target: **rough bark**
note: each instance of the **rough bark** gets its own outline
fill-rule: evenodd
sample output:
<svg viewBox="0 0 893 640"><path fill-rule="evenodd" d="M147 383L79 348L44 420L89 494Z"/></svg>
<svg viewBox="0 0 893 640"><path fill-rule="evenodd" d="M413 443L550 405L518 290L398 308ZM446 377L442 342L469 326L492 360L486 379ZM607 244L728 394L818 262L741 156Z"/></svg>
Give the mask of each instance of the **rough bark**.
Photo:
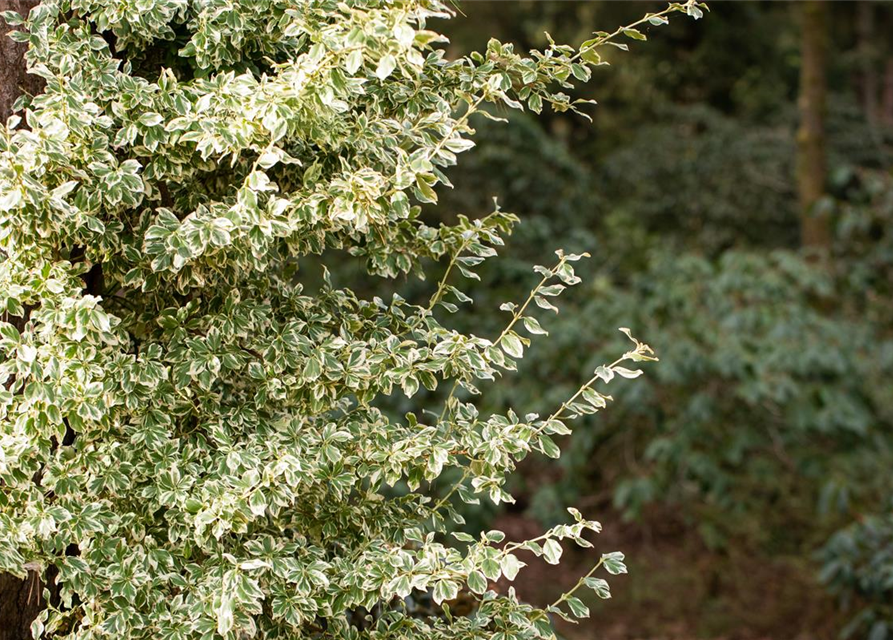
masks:
<svg viewBox="0 0 893 640"><path fill-rule="evenodd" d="M0 40L0 120L5 121L12 112L12 107L16 99L24 93L33 95L41 91L42 81L38 76L30 75L25 72L25 66L23 57L28 44L14 42L6 36L9 30L8 26L0 18L0 29L2 33ZM38 4L38 0L0 0L0 11L14 11L24 16L28 14L31 8Z"/></svg>
<svg viewBox="0 0 893 640"><path fill-rule="evenodd" d="M828 212L820 210L815 206L825 193L827 169L825 129L827 82L826 73L828 50L828 4L821 0L809 0L800 4L801 20L801 56L799 108L800 122L797 138L797 183L801 217L801 235L803 245L808 248L827 248L831 242L831 226Z"/></svg>
<svg viewBox="0 0 893 640"><path fill-rule="evenodd" d="M8 574L0 574L0 640L25 640L31 638L30 627L31 623L43 606L42 592L44 585L39 580L35 573L31 572L28 579L22 580Z"/></svg>
<svg viewBox="0 0 893 640"><path fill-rule="evenodd" d="M26 640L30 638L30 624L43 606L42 594L44 586L36 573L30 571L28 579L22 580L8 574L0 574L0 640ZM24 55L28 45L14 42L6 36L9 29L0 17L0 121L4 122L12 113L12 107L17 98L24 93L34 95L42 89L42 82L39 77L27 74L25 70ZM15 11L25 17L38 0L0 0L0 11Z"/></svg>

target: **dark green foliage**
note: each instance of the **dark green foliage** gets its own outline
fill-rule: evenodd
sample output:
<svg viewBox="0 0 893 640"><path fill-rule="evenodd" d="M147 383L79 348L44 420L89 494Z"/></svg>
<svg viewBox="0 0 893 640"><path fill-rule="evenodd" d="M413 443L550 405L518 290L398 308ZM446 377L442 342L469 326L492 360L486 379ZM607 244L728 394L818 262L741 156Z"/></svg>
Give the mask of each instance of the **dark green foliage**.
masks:
<svg viewBox="0 0 893 640"><path fill-rule="evenodd" d="M475 154L470 154L467 162L450 170L460 188L443 191L443 204L453 210L471 213L489 212L492 208L492 198L498 195L501 206L508 210L524 210L529 216L515 233L526 233L521 227L550 224L552 236L598 214L604 207L604 201L594 188L589 168L581 162L565 144L549 133L534 119L526 115L512 118L507 125L479 118L474 122L482 141ZM519 241L515 243L522 246L528 243ZM581 239L580 244L592 245Z"/></svg>
<svg viewBox="0 0 893 640"><path fill-rule="evenodd" d="M658 252L651 259L648 269L623 286L608 285L593 294L578 317L576 338L569 337L559 358L562 370L573 371L611 347L608 333L598 328L624 321L650 337L663 358L636 389L617 396L619 411L576 434L568 461L573 467L567 481L574 484L587 469L618 468L627 478L614 494L618 505L634 513L652 499L676 501L700 520L702 532L716 542L746 534L774 544L772 521L762 517L753 532L746 531L756 512L769 514L779 505L786 506L774 525L789 530L795 513L801 526L811 528L820 489L832 482L846 486L850 495L866 488L848 486L865 474L865 453L875 456L889 449L889 426L882 411L886 397L883 381L893 371L893 347L871 323L856 321L838 310L824 312L821 301L835 299L835 282L788 251L765 255L743 252L727 253L717 261ZM624 442L632 443L635 462L619 461L613 452Z"/></svg>
<svg viewBox="0 0 893 640"><path fill-rule="evenodd" d="M860 610L843 632L842 637L860 637L866 634L869 640L883 640L893 637L893 537L893 515L889 513L865 516L835 535L822 551L821 557L825 562L822 572L823 579L848 607L860 606ZM863 607L859 601L868 603Z"/></svg>
<svg viewBox="0 0 893 640"><path fill-rule="evenodd" d="M474 187L442 196L460 211L485 212L491 194L498 193L505 208L526 217L509 244L508 255L542 260L545 238L577 242L595 254L587 284L570 298L578 307L547 324L555 339L546 347L534 347L521 366L526 380L549 381L548 386L506 383L488 397L488 408L524 407L561 400L582 374L618 348L614 327L629 326L653 345L661 358L637 384L617 385L615 410L578 426L557 469L530 463L522 489L531 513L548 522L561 518L564 504L606 495L632 518L661 503L698 528L704 540L720 554L747 548L759 558L813 557L820 548L832 589L867 611L851 628L857 636L880 640L884 621L893 628L887 587L878 587L893 565L880 542L881 515L861 523L858 513L882 513L893 486L893 324L893 191L889 174L890 130L868 124L852 90L857 70L846 55L833 58L828 123L830 197L818 205L831 210L837 239L830 263L812 263L799 254L799 226L793 176L798 26L783 3L727 3L714 8L715 28L699 33L677 24L666 42L606 75L592 136L572 122L554 119L542 124L514 120L506 127L481 126L476 166L467 163L450 174L455 183ZM485 332L496 325L497 293L517 284L518 272L507 259L486 274L475 299L474 331ZM622 3L529 6L541 23L567 29L554 15L624 12ZM842 5L833 7L838 47L852 46L853 17ZM525 21L504 20L519 40L529 36Z"/></svg>
<svg viewBox="0 0 893 640"><path fill-rule="evenodd" d="M793 171L793 140L788 123L772 126L760 125L746 126L706 106L671 108L658 123L640 128L626 145L606 158L601 170L599 185L612 206L628 217L631 224L644 226L651 232L714 255L733 244L791 246L799 236L794 188L787 178Z"/></svg>

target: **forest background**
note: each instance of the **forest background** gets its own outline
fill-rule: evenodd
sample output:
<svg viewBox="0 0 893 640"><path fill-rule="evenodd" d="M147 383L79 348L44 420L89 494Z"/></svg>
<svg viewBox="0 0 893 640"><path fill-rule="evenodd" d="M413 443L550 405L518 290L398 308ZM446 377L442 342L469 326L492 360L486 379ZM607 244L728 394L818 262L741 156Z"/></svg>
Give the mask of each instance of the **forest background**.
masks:
<svg viewBox="0 0 893 640"><path fill-rule="evenodd" d="M569 637L834 638L843 635L881 640L893 637L893 518L891 508L893 398L891 325L893 94L893 4L884 2L713 2L708 22L678 21L648 43L630 43L635 55L618 51L578 98L598 98L591 122L571 114L545 114L536 120L505 113L508 125L476 119L478 149L449 175L456 189L442 189L440 210L479 216L492 210L492 199L523 218L507 252L474 293L474 330L485 334L502 322L494 307L526 278L527 263L546 260L553 246L593 253L583 284L548 327L555 340L532 348L518 376L487 396L494 408L536 406L565 398L579 377L618 349L616 326L628 326L654 346L662 361L647 367L645 376L620 388L612 411L591 416L576 429L560 462L527 461L514 505L479 524L523 533L561 520L566 504L581 505L598 516L627 552L631 570L608 603L588 602L596 609L586 625L565 629ZM527 49L555 41L578 42L603 25L624 24L661 3L547 1L467 2L446 28L455 56L483 47L491 35ZM564 578L544 564L518 590L533 601L546 601L573 582L579 570L568 561Z"/></svg>

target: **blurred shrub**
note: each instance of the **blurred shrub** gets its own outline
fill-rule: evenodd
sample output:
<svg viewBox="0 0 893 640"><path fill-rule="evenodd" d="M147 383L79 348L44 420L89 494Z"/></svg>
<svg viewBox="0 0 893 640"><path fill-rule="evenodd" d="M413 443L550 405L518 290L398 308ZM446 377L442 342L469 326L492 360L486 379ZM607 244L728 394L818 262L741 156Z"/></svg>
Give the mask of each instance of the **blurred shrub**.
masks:
<svg viewBox="0 0 893 640"><path fill-rule="evenodd" d="M730 247L793 248L799 243L799 224L796 195L792 179L794 158L794 119L790 110L780 111L773 124L757 124L728 117L703 104L669 107L658 122L639 128L626 145L606 157L599 167L598 188L613 210L622 213L631 224L644 225L652 234L713 256ZM831 165L839 174L853 171L850 167L881 167L887 162L890 131L868 127L856 106L844 99L835 99L830 107L829 122Z"/></svg>
<svg viewBox="0 0 893 640"><path fill-rule="evenodd" d="M866 637L870 640L885 640L893 637L893 513L887 513L865 517L834 535L822 551L821 557L824 561L822 578L841 599L845 605L853 606L862 603L861 609L841 634L844 638L856 636Z"/></svg>
<svg viewBox="0 0 893 640"><path fill-rule="evenodd" d="M577 299L580 308L542 322L557 337L547 352L534 347L523 363L529 380L549 381L549 388L500 385L497 406L558 403L577 380L619 347L609 328L629 325L636 334L646 336L662 359L638 384L620 388L612 411L588 421L576 429L559 473L546 467L528 468L527 479L532 512L544 521L556 520L567 500L609 500L634 518L653 502L673 505L680 517L696 524L706 543L717 548L731 543L765 556L810 554L823 547L824 576L836 592L865 607L852 628L879 640L893 627L890 607L892 566L890 550L879 541L888 516L861 518L860 513L880 513L893 489L893 387L889 384L893 365L893 179L881 172L851 171L836 175L834 210L839 235L832 263L825 267L807 261L794 251L749 249L727 251L715 257L670 250L654 234L630 233L628 225L603 223L600 239L619 259L595 254L599 274Z"/></svg>
<svg viewBox="0 0 893 640"><path fill-rule="evenodd" d="M661 359L638 384L621 386L613 410L579 425L559 466L527 459L522 486L513 488L538 518L550 523L563 519L565 504L616 505L632 518L659 501L696 526L707 543L720 550L730 544L755 553L755 559L788 555L809 556L821 547L826 579L836 592L865 608L852 629L863 635L893 627L887 587L877 588L891 563L864 523L884 521L881 515L852 524L856 513L878 513L893 488L893 387L888 382L893 371L893 185L888 174L851 168L883 164L883 146L842 100L833 103L830 121L834 139L831 186L838 239L830 269L817 268L797 254L799 228L791 176L793 151L790 112L753 126L705 106L673 107L665 121L638 128L627 145L587 168L571 138L564 143L532 120L514 119L505 127L479 121L478 151L448 175L458 188L441 192L442 210L473 215L491 210L491 195L524 218L499 265L483 271L467 329L488 336L499 324L498 301L526 286L529 273L518 265L546 258L546 246L594 251L588 287L574 293L577 307L542 323L554 336L547 351L535 345L520 366L530 384L500 384L489 393L486 409L558 407L579 380L619 347L613 328L628 325L657 349Z"/></svg>
<svg viewBox="0 0 893 640"><path fill-rule="evenodd" d="M706 106L673 108L666 121L641 128L629 143L606 159L601 170L599 185L612 206L624 211L639 224L662 236L670 235L691 247L703 249L713 254L735 244L791 246L796 242L798 231L795 194L789 177L793 171L793 141L789 127L750 126L726 117Z"/></svg>
<svg viewBox="0 0 893 640"><path fill-rule="evenodd" d="M881 169L890 166L893 144L893 128L879 124L871 127L865 118L864 109L854 101L853 95L831 95L829 100L826 136L829 144L829 161L832 168L837 167L838 171L845 166L873 169Z"/></svg>
<svg viewBox="0 0 893 640"><path fill-rule="evenodd" d="M753 551L755 560L784 555L810 556L819 548L829 586L861 611L849 631L872 640L893 637L891 527L887 497L893 493L893 384L893 184L879 169L890 165L891 131L869 126L850 93L851 74L836 55L832 70L828 125L833 210L839 239L829 268L821 270L798 255L799 227L793 172L798 39L788 6L775 3L734 3L713 16L721 22L704 32L668 31L675 40L644 58L624 60L600 90L594 133L583 138L574 124L514 121L505 127L481 126L475 161L449 174L458 189L445 195L462 213L487 212L491 194L525 220L508 247L512 255L543 260L544 247L559 245L595 253L587 288L574 293L578 308L541 322L556 337L546 350L534 346L520 368L535 385L502 384L487 397L490 408L558 406L577 381L619 346L612 328L627 325L656 348L661 359L638 384L622 386L613 409L579 425L559 466L526 459L523 493L532 513L548 523L560 519L568 501L602 507L612 502L632 518L659 502L697 526L704 540L715 548ZM475 297L474 331L486 336L496 325L496 307L506 289L517 290L522 274L509 259L487 274ZM529 18L550 32L570 37L591 11L626 11L625 3L583 4L567 8L543 5ZM527 22L503 19L509 37L524 41ZM849 11L840 5L834 29L847 29ZM578 19L554 20L551 10L564 17L571 11ZM511 8L487 4L494 16Z"/></svg>
<svg viewBox="0 0 893 640"><path fill-rule="evenodd" d="M840 196L833 204L839 240L836 247L834 260L842 286L847 292L850 303L858 302L858 309L871 320L887 327L888 331L893 331L893 238L893 178L889 173L842 168L835 174L833 186Z"/></svg>
<svg viewBox="0 0 893 640"><path fill-rule="evenodd" d="M787 184L792 149L788 129L764 126L750 129L707 108L684 108L673 113L678 123L648 127L591 173L575 160L571 148L549 137L538 125L523 121L481 133L475 167L450 176L460 188L443 195L461 212L483 211L490 193L526 219L508 247L515 258L540 259L545 246L596 247L587 288L575 294L577 308L541 322L555 336L546 351L534 346L520 368L536 385L501 384L488 395L489 409L558 406L578 380L620 347L612 329L628 325L657 349L661 359L638 384L621 386L613 408L578 427L558 467L530 460L519 488L533 514L549 524L562 518L565 504L615 505L634 518L653 503L669 504L716 549L731 544L765 557L813 554L838 530L844 530L822 551L825 564L847 549L839 540L864 533L852 514L877 512L893 488L893 387L887 383L893 370L893 224L893 182L886 173L852 169L841 143L831 184L838 239L831 268L819 268L796 253L798 230L793 194ZM525 276L509 259L485 275L475 297L474 331L485 336L497 323L496 303ZM865 631L890 617L880 605L890 592L866 590L837 572L832 586L866 608L856 627ZM885 572L889 559L864 548L866 570ZM596 195L593 184L601 184L605 196Z"/></svg>
<svg viewBox="0 0 893 640"><path fill-rule="evenodd" d="M565 144L545 130L535 118L514 116L506 125L479 118L474 123L479 135L477 149L461 164L449 170L449 177L458 187L451 189L441 188L438 210L452 214L457 212L475 216L490 212L493 206L492 199L496 196L502 208L523 215L524 223L517 228L510 248L516 256L524 255L544 256L542 243L551 248L557 239L570 241L562 246L570 251L591 249L595 241L594 224L605 204L595 188L591 169L579 160Z"/></svg>
<svg viewBox="0 0 893 640"><path fill-rule="evenodd" d="M614 497L617 504L633 515L652 499L675 502L698 519L703 534L718 544L730 537L777 544L776 535L792 541L792 523L804 528L801 538L808 537L821 487L833 481L857 495L861 489L848 482L867 464L864 458L889 457L889 419L882 406L888 398L884 376L893 371L893 344L883 339L872 323L860 322L824 305L836 296L834 279L787 251L764 254L732 251L715 260L656 251L646 271L621 284L605 282L590 295L573 322L557 319L545 325L564 336L559 352L535 353L541 360L531 365L553 383L552 393L561 396L561 382L594 365L604 353L616 348L609 333L599 328L627 324L650 339L662 359L633 391L616 394L618 408L574 434L564 482L572 495L586 477L591 486L622 477ZM525 396L529 391L512 386L505 394ZM854 451L862 451L863 459L851 460Z"/></svg>

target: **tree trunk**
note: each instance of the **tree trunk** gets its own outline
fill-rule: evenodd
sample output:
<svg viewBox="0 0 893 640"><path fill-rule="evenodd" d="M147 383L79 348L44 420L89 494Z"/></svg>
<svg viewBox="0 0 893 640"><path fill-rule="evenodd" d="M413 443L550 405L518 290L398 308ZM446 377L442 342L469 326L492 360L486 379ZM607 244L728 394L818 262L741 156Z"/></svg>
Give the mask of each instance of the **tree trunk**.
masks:
<svg viewBox="0 0 893 640"><path fill-rule="evenodd" d="M800 123L797 139L797 181L801 218L801 235L804 248L827 248L831 242L831 226L828 212L820 210L815 206L825 193L827 168L825 130L827 81L826 76L828 42L827 27L828 4L821 0L811 0L801 3L801 58L799 107Z"/></svg>
<svg viewBox="0 0 893 640"><path fill-rule="evenodd" d="M883 96L882 100L881 121L885 126L893 126L893 58L888 58L886 62L884 77Z"/></svg>
<svg viewBox="0 0 893 640"><path fill-rule="evenodd" d="M8 27L0 17L0 27L2 31L0 37L0 121L4 122L12 112L12 107L16 99L24 93L33 95L41 91L43 84L41 78L26 73L24 61L24 55L28 44L16 43L7 37ZM0 0L0 11L14 11L23 16L27 16L31 9L38 4L38 0Z"/></svg>
<svg viewBox="0 0 893 640"><path fill-rule="evenodd" d="M857 4L857 18L856 22L857 40L857 49L860 71L859 91L862 105L866 118L870 125L876 124L878 117L878 100L879 88L877 64L877 58L874 41L874 25L875 19L873 2L864 0Z"/></svg>
<svg viewBox="0 0 893 640"><path fill-rule="evenodd" d="M28 579L23 581L9 574L0 574L0 640L26 640L31 637L30 628L31 623L43 606L42 592L44 586L36 573L31 572ZM27 45L14 42L7 37L8 27L0 17L0 122L4 123L11 114L14 102L22 93L36 94L42 89L42 82L40 78L26 73L24 58ZM14 11L25 17L38 0L0 0L0 11Z"/></svg>
<svg viewBox="0 0 893 640"><path fill-rule="evenodd" d="M28 579L23 581L9 574L0 574L0 640L27 640L31 639L30 625L43 606L42 593L44 586L35 573L31 572Z"/></svg>

